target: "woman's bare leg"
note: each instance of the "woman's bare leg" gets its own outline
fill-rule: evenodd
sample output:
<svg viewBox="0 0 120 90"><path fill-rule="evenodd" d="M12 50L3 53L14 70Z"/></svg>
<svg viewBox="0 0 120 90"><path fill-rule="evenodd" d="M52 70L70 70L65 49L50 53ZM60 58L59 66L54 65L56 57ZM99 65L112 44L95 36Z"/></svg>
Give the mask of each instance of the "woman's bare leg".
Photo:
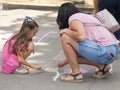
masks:
<svg viewBox="0 0 120 90"><path fill-rule="evenodd" d="M79 80L83 78L82 74L80 74L80 70L79 66L78 57L76 50L76 47L77 43L65 34L64 33L61 37L61 39L63 50L65 54L66 58L67 59L70 66L72 70L72 72L70 72L74 75L78 75L76 77L77 80ZM69 75L65 77L61 77L61 80L63 80L67 81L74 80L74 77L70 75ZM73 45L70 44L73 43Z"/></svg>
<svg viewBox="0 0 120 90"><path fill-rule="evenodd" d="M90 65L94 66L101 70L104 65L93 62L84 58L85 57L79 56L78 59L79 64L83 64ZM59 64L59 67L63 67L64 65L68 64L68 60L66 59L62 61L61 61L57 64Z"/></svg>
<svg viewBox="0 0 120 90"><path fill-rule="evenodd" d="M78 56L76 51L76 49L75 49L76 47L75 47L78 44L68 36L66 34L63 34L61 38L62 45L67 60L68 60L69 64L70 64L72 71L73 74L79 73L80 72L80 68L79 68ZM73 45L70 44L73 43ZM73 46L74 45L74 46Z"/></svg>
<svg viewBox="0 0 120 90"><path fill-rule="evenodd" d="M96 67L100 70L102 70L104 66L103 64L99 64L86 59L86 58L79 56L78 55L76 47L77 49L77 43L68 36L65 34L61 37L62 45L66 58L67 59L63 61L63 64L65 64L69 63L71 67L73 75L74 74L81 72L80 71L79 64L84 64L91 65ZM109 65L107 65L105 69L105 70L108 69Z"/></svg>

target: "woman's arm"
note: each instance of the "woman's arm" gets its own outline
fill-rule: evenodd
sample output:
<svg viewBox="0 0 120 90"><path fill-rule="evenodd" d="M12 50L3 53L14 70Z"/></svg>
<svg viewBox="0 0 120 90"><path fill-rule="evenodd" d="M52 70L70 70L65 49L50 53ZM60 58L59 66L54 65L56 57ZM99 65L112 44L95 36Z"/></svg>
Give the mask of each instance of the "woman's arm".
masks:
<svg viewBox="0 0 120 90"><path fill-rule="evenodd" d="M99 0L93 0L94 5L94 9L93 13L95 14L99 11L99 7L98 6Z"/></svg>
<svg viewBox="0 0 120 90"><path fill-rule="evenodd" d="M66 34L70 37L76 41L83 41L84 40L86 35L85 32L83 24L78 20L75 20L71 21L69 28L70 29L65 29L61 30L60 34L63 35L61 34Z"/></svg>

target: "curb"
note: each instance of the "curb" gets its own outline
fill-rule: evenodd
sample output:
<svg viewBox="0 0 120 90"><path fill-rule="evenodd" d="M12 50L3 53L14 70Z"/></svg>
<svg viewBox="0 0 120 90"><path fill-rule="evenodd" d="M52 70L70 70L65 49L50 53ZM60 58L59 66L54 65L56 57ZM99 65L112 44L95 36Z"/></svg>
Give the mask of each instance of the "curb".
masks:
<svg viewBox="0 0 120 90"><path fill-rule="evenodd" d="M16 9L29 9L38 10L42 10L46 11L53 10L55 11L58 10L59 6L55 6L54 4L54 6L46 5L47 6L39 5L34 5L20 4L15 4L3 3L3 10L7 10ZM76 6L79 10L83 12L87 12L90 13L93 9L93 7L91 6L86 6L82 4L78 4L80 5L76 5Z"/></svg>
<svg viewBox="0 0 120 90"><path fill-rule="evenodd" d="M47 10L45 11L50 10L57 10L59 6L46 6L38 5L34 5L20 4L15 4L3 3L3 10L7 10L16 9L27 9L40 10Z"/></svg>

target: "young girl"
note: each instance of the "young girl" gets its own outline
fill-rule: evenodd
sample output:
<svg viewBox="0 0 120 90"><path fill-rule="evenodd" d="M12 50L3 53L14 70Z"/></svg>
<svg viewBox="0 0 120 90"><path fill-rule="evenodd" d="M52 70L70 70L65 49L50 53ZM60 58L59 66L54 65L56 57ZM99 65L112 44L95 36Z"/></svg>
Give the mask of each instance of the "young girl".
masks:
<svg viewBox="0 0 120 90"><path fill-rule="evenodd" d="M33 20L34 19L28 16L26 16L26 17L19 32L17 32L11 36L12 37L8 40L6 42L3 48L2 53L2 72L5 73L10 74L16 72L24 74L29 72L28 71L26 68L27 71L24 70L20 71L20 66L24 65L34 69L40 70L43 69L39 66L34 65L28 62L26 61L28 60L26 60L29 55L33 52L34 52L34 45L32 41L32 39L38 31L39 27L37 23Z"/></svg>

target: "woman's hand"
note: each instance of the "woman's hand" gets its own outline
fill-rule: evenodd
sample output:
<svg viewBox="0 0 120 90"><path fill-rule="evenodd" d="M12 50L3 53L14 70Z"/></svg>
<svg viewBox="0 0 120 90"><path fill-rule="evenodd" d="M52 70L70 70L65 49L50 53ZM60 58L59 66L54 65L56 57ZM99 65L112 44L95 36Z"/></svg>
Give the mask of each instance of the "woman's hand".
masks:
<svg viewBox="0 0 120 90"><path fill-rule="evenodd" d="M61 29L60 32L60 36L64 35L62 34L67 34L69 29L67 28L63 29Z"/></svg>
<svg viewBox="0 0 120 90"><path fill-rule="evenodd" d="M57 66L60 68L61 68L65 65L69 63L68 62L67 60L62 60L64 61L59 61Z"/></svg>

